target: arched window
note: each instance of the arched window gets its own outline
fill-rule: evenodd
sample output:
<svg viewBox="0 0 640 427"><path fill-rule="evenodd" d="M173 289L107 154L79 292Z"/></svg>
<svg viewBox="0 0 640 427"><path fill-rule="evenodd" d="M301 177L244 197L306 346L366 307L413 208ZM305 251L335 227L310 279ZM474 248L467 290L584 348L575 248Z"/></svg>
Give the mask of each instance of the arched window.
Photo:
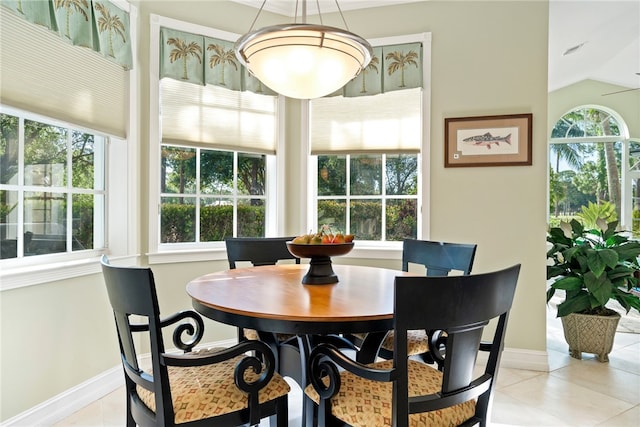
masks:
<svg viewBox="0 0 640 427"><path fill-rule="evenodd" d="M627 126L619 114L605 107L597 106L581 106L568 112L558 120L552 130L549 148L549 222L554 225L560 220L578 219L587 226L595 226L595 219L602 217L608 221L619 220L621 228L634 229L634 235L640 234L640 224L636 225L632 218L637 217L640 221L640 196L638 192L640 180L640 144L630 142Z"/></svg>

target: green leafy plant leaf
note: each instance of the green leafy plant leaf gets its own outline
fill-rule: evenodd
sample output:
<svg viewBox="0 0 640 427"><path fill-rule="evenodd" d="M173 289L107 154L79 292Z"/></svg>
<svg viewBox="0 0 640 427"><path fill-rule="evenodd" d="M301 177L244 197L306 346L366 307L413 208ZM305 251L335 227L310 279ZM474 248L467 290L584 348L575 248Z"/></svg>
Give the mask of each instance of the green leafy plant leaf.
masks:
<svg viewBox="0 0 640 427"><path fill-rule="evenodd" d="M558 305L558 317L562 317L575 312L582 312L589 309L591 307L589 295L584 291L577 296L571 299L567 299L563 302Z"/></svg>
<svg viewBox="0 0 640 427"><path fill-rule="evenodd" d="M589 217L588 228L574 218L571 222L561 222L559 227L552 227L548 230L547 240L551 245L546 256L552 261L547 267L547 279L551 281L547 294L547 302L560 290L565 292L565 300L558 305L557 315L561 317L571 313L603 313L607 311L605 305L611 300L616 300L628 311L632 309L640 311L640 298L630 291L639 284L640 270L640 242L630 240L626 232L617 230L618 221L597 215L599 207L594 204L587 213Z"/></svg>
<svg viewBox="0 0 640 427"><path fill-rule="evenodd" d="M597 276L591 272L587 272L584 277L584 283L588 291L596 300L600 306L604 306L608 301L612 293L613 287L612 283L606 275Z"/></svg>

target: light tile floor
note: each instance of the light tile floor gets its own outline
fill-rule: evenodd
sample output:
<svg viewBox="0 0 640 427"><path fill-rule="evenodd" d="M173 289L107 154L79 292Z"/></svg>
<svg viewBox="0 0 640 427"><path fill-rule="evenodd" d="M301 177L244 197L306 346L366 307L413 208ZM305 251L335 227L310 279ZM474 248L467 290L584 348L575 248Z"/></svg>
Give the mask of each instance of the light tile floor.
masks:
<svg viewBox="0 0 640 427"><path fill-rule="evenodd" d="M572 359L568 354L568 347L564 340L561 324L549 309L548 328L548 349L550 369L549 373L505 368L500 369L495 396L491 425L495 427L502 426L515 426L636 427L640 426L640 334L626 333L617 333L613 350L609 355L610 363L600 363L594 355L583 353L583 360ZM82 426L89 427L123 426L125 418L125 390L121 388L59 422L54 427ZM290 415L290 425L300 425L300 409L301 390L292 381L292 390L289 407ZM263 421L262 426L268 426L268 421Z"/></svg>

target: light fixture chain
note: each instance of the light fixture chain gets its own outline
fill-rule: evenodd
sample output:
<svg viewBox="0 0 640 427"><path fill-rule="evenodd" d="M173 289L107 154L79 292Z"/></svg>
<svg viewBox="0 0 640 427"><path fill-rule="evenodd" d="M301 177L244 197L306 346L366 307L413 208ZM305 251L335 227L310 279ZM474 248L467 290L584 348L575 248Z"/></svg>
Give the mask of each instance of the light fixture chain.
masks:
<svg viewBox="0 0 640 427"><path fill-rule="evenodd" d="M265 5L267 0L264 0L257 14L252 23L248 32L252 32L255 24L256 24L257 20L261 13Z"/></svg>
<svg viewBox="0 0 640 427"><path fill-rule="evenodd" d="M320 25L324 25L323 22L322 14L320 8L319 0L316 0L317 7L319 19L320 21Z"/></svg>
<svg viewBox="0 0 640 427"><path fill-rule="evenodd" d="M342 11L338 3L338 0L335 0L335 3L338 10L342 19L346 30L349 31L350 31L348 27L347 23L345 19Z"/></svg>
<svg viewBox="0 0 640 427"><path fill-rule="evenodd" d="M294 19L294 23L297 23L297 16L298 12L299 0L296 0L295 7ZM303 18L303 22L304 24L304 20Z"/></svg>

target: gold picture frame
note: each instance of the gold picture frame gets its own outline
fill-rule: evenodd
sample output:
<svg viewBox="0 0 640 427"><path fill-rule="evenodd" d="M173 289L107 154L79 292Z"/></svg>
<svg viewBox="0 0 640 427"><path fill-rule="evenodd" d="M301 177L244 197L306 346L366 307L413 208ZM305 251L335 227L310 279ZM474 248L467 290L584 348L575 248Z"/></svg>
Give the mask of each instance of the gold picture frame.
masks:
<svg viewBox="0 0 640 427"><path fill-rule="evenodd" d="M445 118L445 167L513 166L521 166L532 165L532 113L520 114L486 116L455 118Z"/></svg>

